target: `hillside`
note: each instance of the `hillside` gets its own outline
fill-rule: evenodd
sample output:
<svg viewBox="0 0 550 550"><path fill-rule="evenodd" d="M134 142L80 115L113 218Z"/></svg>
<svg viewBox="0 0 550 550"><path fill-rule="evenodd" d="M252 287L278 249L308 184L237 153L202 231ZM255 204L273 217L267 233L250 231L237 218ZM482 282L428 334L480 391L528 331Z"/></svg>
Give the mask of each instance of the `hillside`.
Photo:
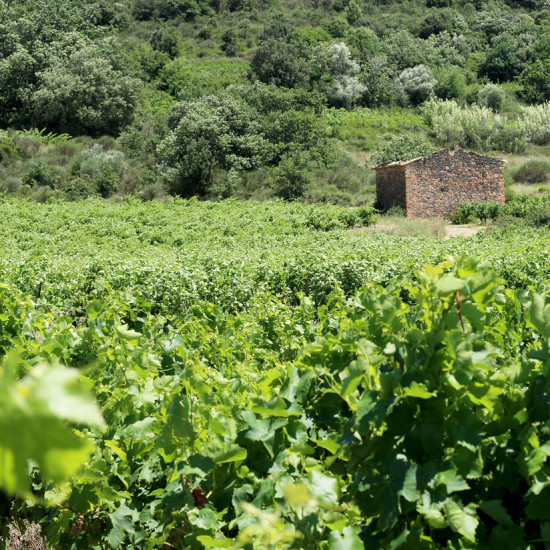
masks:
<svg viewBox="0 0 550 550"><path fill-rule="evenodd" d="M550 111L545 103L550 99L550 7L545 0L477 2L441 0L395 2L319 1L314 2L155 0L111 2L44 0L0 2L0 190L10 196L29 197L38 201L132 194L149 199L167 194L216 198L283 198L357 205L374 200L369 157L396 136L410 136L406 150L451 146L511 155L510 173L528 159L546 160Z"/></svg>

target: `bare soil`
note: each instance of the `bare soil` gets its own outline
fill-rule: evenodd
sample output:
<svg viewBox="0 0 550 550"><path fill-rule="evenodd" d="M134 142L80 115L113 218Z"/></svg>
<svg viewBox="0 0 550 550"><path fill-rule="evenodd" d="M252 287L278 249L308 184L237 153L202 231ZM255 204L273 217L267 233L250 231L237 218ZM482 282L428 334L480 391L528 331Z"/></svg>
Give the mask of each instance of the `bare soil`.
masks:
<svg viewBox="0 0 550 550"><path fill-rule="evenodd" d="M465 225L452 225L450 224L445 227L445 240L455 236L470 237L474 235L479 232L482 228L482 226L478 226L474 227Z"/></svg>

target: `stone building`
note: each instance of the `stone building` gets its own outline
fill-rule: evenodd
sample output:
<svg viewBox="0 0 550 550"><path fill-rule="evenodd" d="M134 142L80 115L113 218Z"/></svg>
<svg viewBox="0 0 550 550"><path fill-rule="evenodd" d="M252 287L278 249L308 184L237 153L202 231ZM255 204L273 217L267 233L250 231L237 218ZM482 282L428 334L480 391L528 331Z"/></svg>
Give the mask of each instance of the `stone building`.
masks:
<svg viewBox="0 0 550 550"><path fill-rule="evenodd" d="M478 202L491 201L505 203L504 170L504 160L461 150L451 151L446 148L424 157L396 162L376 167L376 185L377 201L385 210L395 206L404 208L407 216L424 218L433 216L450 217L462 202Z"/></svg>

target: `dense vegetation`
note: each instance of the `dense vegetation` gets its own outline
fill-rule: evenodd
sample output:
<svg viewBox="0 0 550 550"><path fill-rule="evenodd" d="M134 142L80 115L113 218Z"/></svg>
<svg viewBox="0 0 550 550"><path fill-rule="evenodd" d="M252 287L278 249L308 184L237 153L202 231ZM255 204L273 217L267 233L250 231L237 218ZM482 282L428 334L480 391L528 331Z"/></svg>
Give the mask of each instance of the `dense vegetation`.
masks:
<svg viewBox="0 0 550 550"><path fill-rule="evenodd" d="M545 159L550 143L550 7L546 0L315 0L299 2L280 0L0 0L0 539L8 550L226 548L235 550L492 549L527 550L550 547L549 395L550 333L550 163ZM453 220L491 222L490 229L468 239L401 238L376 231L371 165L424 154L446 145L507 156L507 204L462 204Z"/></svg>
<svg viewBox="0 0 550 550"><path fill-rule="evenodd" d="M361 227L369 212L360 210L351 221L346 208L279 203L173 201L169 204L130 201L116 205L97 200L75 203L3 202L0 216L1 272L0 305L0 488L0 523L7 538L9 522L39 521L48 542L62 548L442 548L525 548L547 538L547 380L549 309L545 283L550 274L548 230L510 226L470 239L436 240L392 237ZM451 257L468 254L485 257L487 264Z"/></svg>
<svg viewBox="0 0 550 550"><path fill-rule="evenodd" d="M508 153L539 152L549 143L550 70L548 66L550 9L545 2L434 0L358 2L354 0L328 0L297 3L248 0L125 0L115 3L98 0L41 0L37 2L21 0L0 3L0 190L10 196L28 196L41 202L53 197L74 201L90 196L137 194L147 200L167 193L185 196L280 198L362 205L372 199L369 157L395 135L404 133L424 142L422 150L444 146Z"/></svg>

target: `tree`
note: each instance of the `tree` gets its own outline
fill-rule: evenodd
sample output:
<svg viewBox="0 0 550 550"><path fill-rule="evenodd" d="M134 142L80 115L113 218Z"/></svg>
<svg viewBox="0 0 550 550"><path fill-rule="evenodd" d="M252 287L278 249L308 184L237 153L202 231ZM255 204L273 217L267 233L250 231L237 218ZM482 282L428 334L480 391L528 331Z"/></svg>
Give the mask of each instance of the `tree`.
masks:
<svg viewBox="0 0 550 550"><path fill-rule="evenodd" d="M150 43L153 50L159 51L167 54L172 60L176 57L179 51L179 40L177 35L173 28L162 27L154 31L151 37Z"/></svg>
<svg viewBox="0 0 550 550"><path fill-rule="evenodd" d="M500 112L502 108L505 98L505 93L503 89L499 86L492 84L488 84L482 89L478 92L477 97L477 103L478 103L491 109L495 112Z"/></svg>
<svg viewBox="0 0 550 550"><path fill-rule="evenodd" d="M360 83L356 76L360 71L359 65L351 58L351 54L347 46L343 43L335 44L331 49L331 71L333 75L333 81L331 87L327 90L327 95L333 104L349 109L358 98L363 94L366 89L364 85Z"/></svg>
<svg viewBox="0 0 550 550"><path fill-rule="evenodd" d="M377 56L368 61L363 67L363 71L358 77L365 87L365 91L362 96L360 103L368 107L378 107L392 103L394 96L394 89L393 84L394 76L394 72L385 56Z"/></svg>
<svg viewBox="0 0 550 550"><path fill-rule="evenodd" d="M437 82L429 68L424 65L419 65L409 69L405 69L397 78L394 83L396 93L396 97L401 104L405 105L409 103L417 106L430 98L434 96L434 88Z"/></svg>
<svg viewBox="0 0 550 550"><path fill-rule="evenodd" d="M350 25L355 25L363 15L362 11L359 5L354 1L356 0L351 0L344 11L345 16L347 21Z"/></svg>
<svg viewBox="0 0 550 550"><path fill-rule="evenodd" d="M251 67L254 74L261 82L289 88L302 87L309 88L310 76L310 68L304 56L294 45L279 40L269 39L258 47L251 60Z"/></svg>
<svg viewBox="0 0 550 550"><path fill-rule="evenodd" d="M521 94L529 103L539 103L550 100L550 59L539 60L526 68L519 77L518 81L522 88Z"/></svg>
<svg viewBox="0 0 550 550"><path fill-rule="evenodd" d="M438 98L446 100L451 99L457 99L464 96L466 89L466 78L463 71L459 68L450 66L452 67L444 67L437 69L435 75L437 83L434 88L435 94Z"/></svg>
<svg viewBox="0 0 550 550"><path fill-rule="evenodd" d="M165 178L170 192L183 196L204 195L211 190L215 169L240 171L253 169L264 163L269 154L269 145L262 133L262 128L256 120L255 112L243 101L226 93L215 96L207 96L195 102L183 102L175 106L170 113L169 120L171 131L165 140L158 147L158 157L161 165L165 167Z"/></svg>
<svg viewBox="0 0 550 550"><path fill-rule="evenodd" d="M534 35L528 34L517 35L509 33L503 33L492 40L490 48L480 66L479 74L488 77L495 82L509 81L520 74L526 67L532 56L534 46L536 39Z"/></svg>
<svg viewBox="0 0 550 550"><path fill-rule="evenodd" d="M75 135L86 133L93 135L106 134L116 135L122 127L130 122L138 100L139 81L114 68L112 62L104 57L96 45L87 44L66 55L60 54L50 59L49 66L37 74L37 87L28 100L32 107L32 121L38 127L45 127Z"/></svg>

